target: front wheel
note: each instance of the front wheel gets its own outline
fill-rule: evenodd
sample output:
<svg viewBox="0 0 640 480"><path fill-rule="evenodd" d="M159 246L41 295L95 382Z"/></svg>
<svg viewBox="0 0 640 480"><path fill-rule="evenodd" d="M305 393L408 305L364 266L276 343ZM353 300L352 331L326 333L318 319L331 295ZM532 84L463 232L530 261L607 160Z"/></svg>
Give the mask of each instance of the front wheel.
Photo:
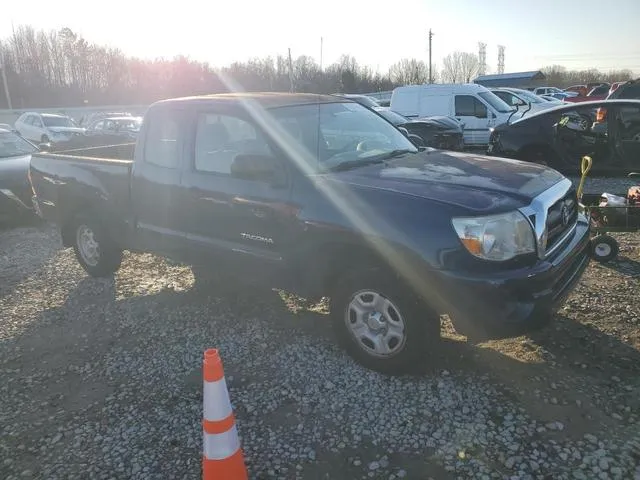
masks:
<svg viewBox="0 0 640 480"><path fill-rule="evenodd" d="M123 252L107 234L103 227L97 221L83 218L77 221L74 226L74 251L77 259L87 273L94 277L105 277L109 276L117 271L121 264Z"/></svg>
<svg viewBox="0 0 640 480"><path fill-rule="evenodd" d="M608 235L598 235L591 240L591 250L592 258L599 262L604 263L608 262L616 258L619 252L619 244L614 238Z"/></svg>
<svg viewBox="0 0 640 480"><path fill-rule="evenodd" d="M388 374L397 374L406 373L415 368L424 354L431 353L440 338L440 323L439 316L432 312L407 289L401 287L402 283L393 275L386 275L376 270L369 270L344 276L331 297L331 313L334 330L338 339L349 355L366 368Z"/></svg>

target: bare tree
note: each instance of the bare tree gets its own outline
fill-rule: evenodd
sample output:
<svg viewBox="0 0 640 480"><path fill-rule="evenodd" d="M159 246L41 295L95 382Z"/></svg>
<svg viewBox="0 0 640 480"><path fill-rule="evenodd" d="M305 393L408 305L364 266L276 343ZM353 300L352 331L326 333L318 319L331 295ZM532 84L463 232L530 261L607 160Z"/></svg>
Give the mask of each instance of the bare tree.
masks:
<svg viewBox="0 0 640 480"><path fill-rule="evenodd" d="M446 56L443 60L443 69L441 74L443 82L448 83L469 83L477 76L480 66L480 64L478 56L472 53L456 51Z"/></svg>
<svg viewBox="0 0 640 480"><path fill-rule="evenodd" d="M245 62L236 62L224 68L215 69L206 64L181 56L171 59L146 60L129 57L119 50L90 43L68 28L48 32L38 31L28 26L20 26L11 36L0 43L8 85L15 108L80 106L87 102L91 105L147 103L169 97L195 94L225 92L230 88L221 79L229 76L246 91L287 91L289 87L288 59L281 55L274 58L255 58ZM344 55L336 62L321 69L312 57L301 56L294 60L294 74L300 91L322 93L344 92L351 93L364 93L390 90L399 85L427 83L429 70L424 61L404 58L392 66L387 74L382 74L358 63L354 56ZM544 69L550 85L565 86L593 81L617 81L632 78L630 70L620 70L604 73L594 69L570 71L560 66L552 66ZM477 73L479 62L476 55L464 52L453 52L443 60L442 80L446 82L469 82ZM4 96L0 94L0 109L7 106Z"/></svg>
<svg viewBox="0 0 640 480"><path fill-rule="evenodd" d="M423 84L428 82L429 78L429 69L425 62L414 58L410 59L404 58L390 67L389 73L393 82L402 85Z"/></svg>

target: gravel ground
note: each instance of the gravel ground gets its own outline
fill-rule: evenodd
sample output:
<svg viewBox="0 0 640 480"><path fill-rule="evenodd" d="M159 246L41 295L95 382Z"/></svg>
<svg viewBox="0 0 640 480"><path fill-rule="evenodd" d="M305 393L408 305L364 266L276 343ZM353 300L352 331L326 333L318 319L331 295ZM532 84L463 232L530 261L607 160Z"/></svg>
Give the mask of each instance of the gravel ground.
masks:
<svg viewBox="0 0 640 480"><path fill-rule="evenodd" d="M625 177L596 177L588 176L585 181L584 190L585 193L604 193L604 192L613 194L622 193L626 193L629 187L635 185L640 185L640 177L635 177L631 178ZM569 176L576 186L580 183L580 176Z"/></svg>
<svg viewBox="0 0 640 480"><path fill-rule="evenodd" d="M324 305L313 305L281 293L218 285L208 295L193 288L191 270L149 255L128 255L114 280L91 279L79 267L70 250L62 250L56 230L46 225L0 232L0 478L62 479L109 478L164 479L199 478L201 447L201 358L204 348L220 348L251 478L316 479L450 479L459 478L502 479L640 479L640 295L639 237L621 233L621 260L608 266L592 265L581 284L549 328L535 335L471 346L444 321L445 344L420 374L398 378L385 377L358 367L336 347L326 321Z"/></svg>

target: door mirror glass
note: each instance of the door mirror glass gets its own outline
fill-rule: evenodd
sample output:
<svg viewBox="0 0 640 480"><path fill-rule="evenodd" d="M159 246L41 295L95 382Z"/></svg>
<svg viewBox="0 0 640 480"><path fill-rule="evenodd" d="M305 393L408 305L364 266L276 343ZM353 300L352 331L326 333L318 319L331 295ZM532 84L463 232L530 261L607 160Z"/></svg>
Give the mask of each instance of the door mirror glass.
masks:
<svg viewBox="0 0 640 480"><path fill-rule="evenodd" d="M275 158L269 155L257 154L237 154L230 165L230 174L235 177L247 180L262 181L268 181L270 182L274 180L279 169L278 163Z"/></svg>

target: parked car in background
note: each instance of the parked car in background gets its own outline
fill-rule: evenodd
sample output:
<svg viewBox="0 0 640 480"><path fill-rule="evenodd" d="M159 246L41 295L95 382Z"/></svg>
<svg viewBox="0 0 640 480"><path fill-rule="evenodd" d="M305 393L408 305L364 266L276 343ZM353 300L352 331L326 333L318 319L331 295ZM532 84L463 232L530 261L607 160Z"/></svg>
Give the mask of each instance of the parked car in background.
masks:
<svg viewBox="0 0 640 480"><path fill-rule="evenodd" d="M398 87L393 90L390 108L394 111L410 118L437 116L446 116L455 118L464 125L464 144L469 147L478 146L486 146L489 140L490 128L496 125L507 121L509 117L517 114L517 109L507 104L485 87L477 84L426 84Z"/></svg>
<svg viewBox="0 0 640 480"><path fill-rule="evenodd" d="M609 91L609 95L610 95L615 91L622 85L626 83L625 81L620 81L622 82L615 82L611 84Z"/></svg>
<svg viewBox="0 0 640 480"><path fill-rule="evenodd" d="M419 118L409 118L401 115L389 109L379 108L375 110L387 120L396 126L405 128L409 133L420 137L425 146L446 150L460 151L464 150L464 134L462 125L454 118L443 116L438 116Z"/></svg>
<svg viewBox="0 0 640 480"><path fill-rule="evenodd" d="M64 142L57 143L50 151L62 151L86 148L99 147L118 144L122 144L135 141L140 129L142 122L142 117L124 116L126 117L108 117L96 120L85 130L84 134L75 136Z"/></svg>
<svg viewBox="0 0 640 480"><path fill-rule="evenodd" d="M556 87L538 87L533 90L533 94L540 95L549 95L560 100L563 100L570 97L574 97L578 96L578 92L568 91L564 91Z"/></svg>
<svg viewBox="0 0 640 480"><path fill-rule="evenodd" d="M372 108L381 106L377 100L372 97L366 95L356 94L343 94L335 94L334 95L349 99L369 108Z"/></svg>
<svg viewBox="0 0 640 480"><path fill-rule="evenodd" d="M502 87L500 88L494 88L490 89L494 94L510 105L522 111L523 115L525 112L528 114L544 109L552 108L553 105L544 99L527 90L515 88Z"/></svg>
<svg viewBox="0 0 640 480"><path fill-rule="evenodd" d="M33 155L30 172L36 211L59 226L64 247L73 247L78 261L92 277L112 276L120 267L124 249L158 254L193 265L197 283L206 280L206 274L283 289L306 298L330 297L329 309L336 336L350 355L366 367L389 373L406 373L435 353L441 336L440 315L447 312L458 331L470 338L515 336L550 323L555 309L568 297L589 264L589 221L578 209L575 186L558 172L543 166L464 153L417 149L399 130L367 107L329 95L256 93L216 95L169 100L153 104L146 114L132 162L51 154Z"/></svg>
<svg viewBox="0 0 640 480"><path fill-rule="evenodd" d="M0 128L0 223L10 222L33 216L31 197L32 193L28 178L28 174L31 154L38 151L38 147L20 136L17 132L7 129Z"/></svg>
<svg viewBox="0 0 640 480"><path fill-rule="evenodd" d="M104 118L113 117L132 117L133 115L129 112L108 112L100 111L98 112L94 112L83 116L80 120L79 125L83 127L87 127L91 125L97 121Z"/></svg>
<svg viewBox="0 0 640 480"><path fill-rule="evenodd" d="M563 91L568 92L574 92L578 94L578 96L584 96L588 93L589 89L588 89L587 85L575 85L568 87Z"/></svg>
<svg viewBox="0 0 640 480"><path fill-rule="evenodd" d="M15 121L15 128L23 137L37 144L44 143L54 143L65 142L71 139L75 135L83 134L84 129L77 126L70 117L63 115L44 113L28 112L23 114Z"/></svg>
<svg viewBox="0 0 640 480"><path fill-rule="evenodd" d="M587 102L591 101L604 100L608 96L610 87L609 84L603 84L593 88L593 89L588 92L586 96L582 96L572 97L565 99L566 102L573 103Z"/></svg>
<svg viewBox="0 0 640 480"><path fill-rule="evenodd" d="M582 156L589 155L593 160L593 172L608 171L628 172L640 168L640 100L608 100L575 104L571 103L516 120L510 124L499 125L493 130L487 152L491 155L508 157L548 165L572 175L579 175ZM596 126L596 115L599 108L606 108L608 118L615 118L616 122L608 122L603 126Z"/></svg>
<svg viewBox="0 0 640 480"><path fill-rule="evenodd" d="M616 151L618 157L623 157L627 154L632 156L634 147L640 140L640 125L636 116L633 110L622 109L618 113L615 124L609 125L608 121L610 116L609 109L606 104L597 109L595 121L592 128L596 131L606 133L619 130L622 126L627 132L626 136L614 136L617 141L612 144L612 148ZM623 99L628 100L640 100L640 79L625 82L607 97L607 100Z"/></svg>
<svg viewBox="0 0 640 480"><path fill-rule="evenodd" d="M562 105L566 103L562 100L561 100L549 95L537 95L541 98L555 106Z"/></svg>
<svg viewBox="0 0 640 480"><path fill-rule="evenodd" d="M618 99L640 99L640 78L636 79L625 82L608 95L607 100Z"/></svg>

